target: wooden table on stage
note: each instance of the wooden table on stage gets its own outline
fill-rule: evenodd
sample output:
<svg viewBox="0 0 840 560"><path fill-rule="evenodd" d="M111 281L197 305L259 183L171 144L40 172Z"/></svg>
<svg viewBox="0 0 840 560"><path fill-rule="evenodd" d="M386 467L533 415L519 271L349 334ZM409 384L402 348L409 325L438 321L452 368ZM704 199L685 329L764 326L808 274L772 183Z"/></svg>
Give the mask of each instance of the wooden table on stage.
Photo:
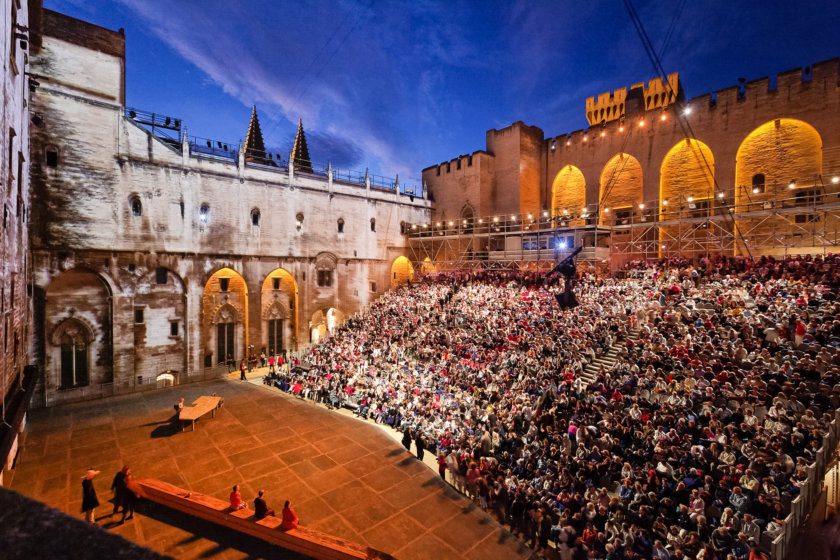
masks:
<svg viewBox="0 0 840 560"><path fill-rule="evenodd" d="M212 412L212 417L215 418L215 412L222 401L222 397L212 396L201 396L188 407L184 407L179 414L179 421L181 421L182 431L184 431L184 426L183 422L191 421L192 425L192 429L194 432L195 421L200 417L208 412Z"/></svg>

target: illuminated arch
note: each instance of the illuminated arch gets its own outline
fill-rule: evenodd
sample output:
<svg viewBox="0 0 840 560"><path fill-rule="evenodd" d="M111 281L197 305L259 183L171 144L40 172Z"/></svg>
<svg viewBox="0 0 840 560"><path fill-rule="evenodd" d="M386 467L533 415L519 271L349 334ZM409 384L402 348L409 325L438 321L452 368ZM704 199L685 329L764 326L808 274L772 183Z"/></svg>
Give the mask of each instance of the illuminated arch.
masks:
<svg viewBox="0 0 840 560"><path fill-rule="evenodd" d="M562 168L557 174L552 185L552 217L556 215L562 215L566 209L572 215L580 215L582 207L586 204L585 187L585 179L582 172L576 167L569 164Z"/></svg>
<svg viewBox="0 0 840 560"><path fill-rule="evenodd" d="M202 304L203 326L202 338L205 356L210 356L209 360L205 358L205 363L216 364L224 363L229 357L235 361L246 359L249 353L248 310L248 289L244 278L236 271L230 268L222 268L211 275L205 284Z"/></svg>
<svg viewBox="0 0 840 560"><path fill-rule="evenodd" d="M287 270L283 268L276 268L267 275L262 284L261 291L261 303L263 311L261 344L264 351L269 353L273 350L277 352L281 350L296 349L297 345L298 321L298 285L293 275Z"/></svg>
<svg viewBox="0 0 840 560"><path fill-rule="evenodd" d="M660 212L664 212L667 208L666 201L691 198L697 200L714 198L714 156L707 145L695 139L685 138L672 147L663 159L660 171Z"/></svg>
<svg viewBox="0 0 840 560"><path fill-rule="evenodd" d="M615 216L615 210L619 208L622 212L634 211L643 200L643 174L641 165L636 158L626 153L619 153L610 159L604 167L600 176L599 197L600 223L612 223L611 218Z"/></svg>
<svg viewBox="0 0 840 560"><path fill-rule="evenodd" d="M771 196L774 191L788 189L788 185L793 181L797 187L813 185L816 177L822 173L822 143L820 135L811 125L797 119L778 119L761 125L751 132L739 146L736 156L736 204L742 204L757 197L759 201ZM764 176L755 182L755 189L753 178L759 175Z"/></svg>
<svg viewBox="0 0 840 560"><path fill-rule="evenodd" d="M414 269L411 263L406 256L401 256L396 258L392 264L391 271L391 287L394 288L414 279Z"/></svg>
<svg viewBox="0 0 840 560"><path fill-rule="evenodd" d="M338 328L343 324L345 320L345 316L343 312L336 308L331 308L327 311L326 318L326 325L328 330L331 334L335 334Z"/></svg>

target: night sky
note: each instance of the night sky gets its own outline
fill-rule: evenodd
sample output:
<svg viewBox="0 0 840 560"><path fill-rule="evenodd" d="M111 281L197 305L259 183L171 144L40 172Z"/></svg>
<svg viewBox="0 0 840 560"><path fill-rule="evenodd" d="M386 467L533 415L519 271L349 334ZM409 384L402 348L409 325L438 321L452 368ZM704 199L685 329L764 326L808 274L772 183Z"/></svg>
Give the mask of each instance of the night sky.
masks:
<svg viewBox="0 0 840 560"><path fill-rule="evenodd" d="M586 1L450 2L369 0L330 2L259 2L255 0L44 0L45 7L112 29L125 28L127 48L127 106L182 118L190 134L235 143L245 136L253 103L257 105L267 146L288 155L299 117L303 119L313 161L390 176L399 172L402 184L417 182L423 168L485 147L485 131L521 120L553 136L585 127L585 98L656 76L621 0ZM678 71L687 98L736 85L739 76L750 80L840 55L840 1L635 0L635 6L667 72Z"/></svg>

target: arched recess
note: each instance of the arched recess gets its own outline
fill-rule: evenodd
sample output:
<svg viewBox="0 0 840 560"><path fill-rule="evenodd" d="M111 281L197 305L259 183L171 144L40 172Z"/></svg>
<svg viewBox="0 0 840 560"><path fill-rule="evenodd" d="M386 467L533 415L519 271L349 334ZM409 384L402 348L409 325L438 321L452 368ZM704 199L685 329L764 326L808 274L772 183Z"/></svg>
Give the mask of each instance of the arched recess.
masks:
<svg viewBox="0 0 840 560"><path fill-rule="evenodd" d="M327 329L331 335L334 335L339 327L343 324L345 320L345 316L343 312L336 308L331 308L327 310L326 319L326 325Z"/></svg>
<svg viewBox="0 0 840 560"><path fill-rule="evenodd" d="M215 272L205 284L202 306L203 318L202 341L205 357L205 365L220 364L230 361L237 362L247 357L249 344L247 286L242 276L232 268L224 268Z"/></svg>
<svg viewBox="0 0 840 560"><path fill-rule="evenodd" d="M406 283L414 279L414 269L411 263L406 256L399 256L393 261L391 269L391 287L393 288Z"/></svg>
<svg viewBox="0 0 840 560"><path fill-rule="evenodd" d="M45 356L46 390L48 403L79 398L73 391L85 387L84 394L95 395L100 393L102 384L113 382L113 362L112 339L113 321L110 284L100 275L90 271L76 268L62 273L51 281L46 290L46 300L44 308L46 341Z"/></svg>
<svg viewBox="0 0 840 560"><path fill-rule="evenodd" d="M281 353L286 350L296 350L298 327L298 287L295 279L290 272L282 268L276 268L264 278L261 291L262 322L261 320L262 333L261 340L262 350L268 354L272 352Z"/></svg>
<svg viewBox="0 0 840 560"><path fill-rule="evenodd" d="M184 281L177 273L165 267L159 267L151 270L140 278L136 286L133 309L142 311L142 322L134 321L135 375L150 380L162 372L171 372L186 371L187 363L187 348L185 340L187 313L187 301ZM177 374L174 378L177 384Z"/></svg>
<svg viewBox="0 0 840 560"><path fill-rule="evenodd" d="M638 208L639 204L643 202L643 174L641 165L635 157L625 153L619 153L610 159L604 167L600 176L599 199L600 223L604 224L621 223L629 219Z"/></svg>
<svg viewBox="0 0 840 560"><path fill-rule="evenodd" d="M796 228L797 237L782 234L786 245L811 245L815 243L811 236L801 234L808 231L815 218L806 207L815 200L817 178L822 172L822 141L820 135L813 126L800 120L783 118L765 123L753 130L741 143L736 154L736 179L735 204L739 212L763 208L765 203L774 199L792 199L790 205L800 204L806 208L801 215L790 218L803 225ZM781 221L777 220L770 221L755 218L737 220L736 226L745 239L755 238L759 239L781 233L776 230ZM825 227L834 230L834 224L817 224L820 231ZM742 239L736 245L736 253L743 252Z"/></svg>
<svg viewBox="0 0 840 560"><path fill-rule="evenodd" d="M462 209L461 214L461 222L460 226L462 233L469 234L473 232L474 224L474 209L470 204L466 204Z"/></svg>
<svg viewBox="0 0 840 560"><path fill-rule="evenodd" d="M559 171L554 180L552 186L552 217L567 213L576 216L580 214L586 202L585 183L585 179L582 172L576 167L569 164L564 167Z"/></svg>
<svg viewBox="0 0 840 560"><path fill-rule="evenodd" d="M662 225L659 229L660 252L665 251L678 252L682 254L699 254L708 252L706 245L709 236L713 231L710 220L700 220L714 214L715 199L714 176L714 156L707 145L695 139L685 138L672 147L663 159L660 171L660 191L659 210L661 219L671 221L673 225Z"/></svg>
<svg viewBox="0 0 840 560"><path fill-rule="evenodd" d="M674 209L673 203L690 198L695 201L708 200L714 197L714 159L711 151L707 145L695 139L685 138L671 148L664 158L660 169L660 213ZM672 203L670 209L664 201Z"/></svg>
<svg viewBox="0 0 840 560"><path fill-rule="evenodd" d="M309 323L310 337L310 343L316 344L327 337L327 327L326 316L322 310L317 310L312 316Z"/></svg>

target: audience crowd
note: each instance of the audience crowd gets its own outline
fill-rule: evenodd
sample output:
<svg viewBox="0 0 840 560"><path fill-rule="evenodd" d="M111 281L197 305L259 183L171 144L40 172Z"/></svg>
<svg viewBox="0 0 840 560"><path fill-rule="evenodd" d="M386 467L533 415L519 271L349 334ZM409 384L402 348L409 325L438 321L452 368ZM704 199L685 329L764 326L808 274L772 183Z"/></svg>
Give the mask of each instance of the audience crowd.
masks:
<svg viewBox="0 0 840 560"><path fill-rule="evenodd" d="M561 312L553 296L560 289L539 276L510 273L443 274L389 292L309 352L300 367L285 368L265 379L282 390L334 406L351 406L359 415L404 431L403 444L436 453L441 474L542 553L568 558L750 560L763 557L759 547L784 531L784 521L840 401L840 309L834 299L838 288L838 256L819 258L704 258L695 264L682 260L632 264L613 279L584 275L575 283L579 307ZM583 370L615 345L620 350L613 366Z"/></svg>

